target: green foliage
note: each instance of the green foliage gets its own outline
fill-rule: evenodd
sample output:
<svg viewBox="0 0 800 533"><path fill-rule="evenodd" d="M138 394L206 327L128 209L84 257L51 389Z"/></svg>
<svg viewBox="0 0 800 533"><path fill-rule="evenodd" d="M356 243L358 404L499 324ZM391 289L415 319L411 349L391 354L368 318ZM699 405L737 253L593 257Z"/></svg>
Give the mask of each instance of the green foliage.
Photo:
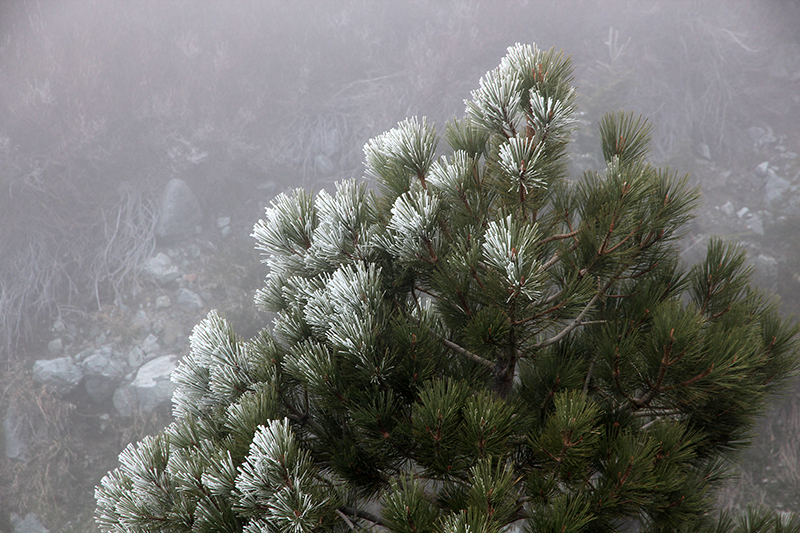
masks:
<svg viewBox="0 0 800 533"><path fill-rule="evenodd" d="M360 529L376 524L394 532L463 531L498 532L518 521L529 531L594 532L639 527L642 531L701 530L798 530L797 526L757 511L738 521L709 512L713 496L768 398L797 367L796 326L779 318L772 303L752 288L741 250L713 240L705 262L688 270L678 264L676 242L699 197L683 178L645 162L651 132L647 120L622 113L609 114L600 125L607 167L572 183L565 180L565 154L574 108L570 63L559 53L518 44L481 82L467 106L467 117L445 129L452 151L435 162L436 130L424 120L410 119L366 144L367 169L384 191L377 197L355 181L340 183L335 193L279 195L252 233L270 270L256 303L276 313L274 327L247 341L236 337L230 325L214 311L193 330L190 353L175 372L175 422L162 434L131 446L97 489L97 521L105 531L194 531L299 532Z"/></svg>

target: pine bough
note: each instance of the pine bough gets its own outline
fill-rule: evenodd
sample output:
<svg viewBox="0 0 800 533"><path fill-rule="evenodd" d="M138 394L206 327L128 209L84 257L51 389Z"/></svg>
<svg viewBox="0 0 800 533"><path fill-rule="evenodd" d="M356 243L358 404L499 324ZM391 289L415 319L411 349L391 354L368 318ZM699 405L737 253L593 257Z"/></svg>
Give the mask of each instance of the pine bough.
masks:
<svg viewBox="0 0 800 533"><path fill-rule="evenodd" d="M560 53L516 44L466 101L466 117L446 125L446 155L436 159L438 137L434 126L412 117L364 146L367 170L380 192L357 180L337 183L336 193L278 195L252 233L270 269L256 305L277 315L272 327L245 341L215 311L193 329L190 353L175 372L174 421L160 434L129 446L96 490L98 525L106 532L162 531L301 532L381 528L395 532L500 532L513 523L530 531L765 531L798 531L795 519L753 510L739 519L713 512L714 496L770 394L787 381L797 364L796 327L778 317L774 304L751 287L742 249L712 240L706 260L690 269L679 264L676 242L699 199L685 179L647 162L650 124L628 113L610 113L599 125L605 169L567 180L567 151L575 108L570 61Z"/></svg>

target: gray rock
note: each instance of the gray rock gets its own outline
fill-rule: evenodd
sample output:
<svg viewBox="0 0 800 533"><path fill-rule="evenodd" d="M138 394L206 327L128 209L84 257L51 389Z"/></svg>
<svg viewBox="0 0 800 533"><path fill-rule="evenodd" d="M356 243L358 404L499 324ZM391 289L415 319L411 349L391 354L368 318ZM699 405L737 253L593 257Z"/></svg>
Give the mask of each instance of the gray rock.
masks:
<svg viewBox="0 0 800 533"><path fill-rule="evenodd" d="M749 127L747 132L753 142L754 146L757 147L776 142L777 139L775 137L773 131L770 127L765 128L757 127Z"/></svg>
<svg viewBox="0 0 800 533"><path fill-rule="evenodd" d="M140 347L145 354L149 355L159 351L160 347L157 336L150 334L140 345Z"/></svg>
<svg viewBox="0 0 800 533"><path fill-rule="evenodd" d="M83 350L77 354L73 355L73 360L77 363L79 363L85 359L85 358L94 353L94 349L90 348Z"/></svg>
<svg viewBox="0 0 800 533"><path fill-rule="evenodd" d="M14 405L10 405L3 420L4 450L6 458L19 461L26 461L27 457L28 443L30 439L27 423L26 425Z"/></svg>
<svg viewBox="0 0 800 533"><path fill-rule="evenodd" d="M334 128L329 130L324 133L320 147L323 154L328 157L332 157L339 152L341 145L341 137L339 133L339 130Z"/></svg>
<svg viewBox="0 0 800 533"><path fill-rule="evenodd" d="M755 171L756 175L763 177L766 177L769 169L769 161L764 161L755 167Z"/></svg>
<svg viewBox="0 0 800 533"><path fill-rule="evenodd" d="M780 177L773 171L770 168L767 172L767 179L764 188L764 195L763 199L764 203L768 205L773 203L776 200L783 196L784 192L791 187L791 183L787 180Z"/></svg>
<svg viewBox="0 0 800 533"><path fill-rule="evenodd" d="M157 297L155 301L155 305L156 309L162 309L170 307L172 302L168 295L162 295Z"/></svg>
<svg viewBox="0 0 800 533"><path fill-rule="evenodd" d="M724 205L720 206L720 210L728 216L733 216L735 212L735 208L732 202L728 201Z"/></svg>
<svg viewBox="0 0 800 533"><path fill-rule="evenodd" d="M220 231L220 236L224 238L225 238L229 237L232 233L232 231L231 226L224 226Z"/></svg>
<svg viewBox="0 0 800 533"><path fill-rule="evenodd" d="M763 223L761 219L758 215L754 215L746 221L746 225L750 230L759 235L763 236L764 232Z"/></svg>
<svg viewBox="0 0 800 533"><path fill-rule="evenodd" d="M222 229L230 225L231 219L230 217L226 217L220 216L222 217L218 217L216 221L216 225L218 229Z"/></svg>
<svg viewBox="0 0 800 533"><path fill-rule="evenodd" d="M84 376L82 368L75 364L72 358L68 356L49 360L37 360L33 366L33 377L36 382L53 389L58 393L63 395L72 392L77 388Z"/></svg>
<svg viewBox="0 0 800 533"><path fill-rule="evenodd" d="M190 308L199 309L203 307L204 303L202 298L194 292L185 288L181 288L176 291L176 300L178 304Z"/></svg>
<svg viewBox="0 0 800 533"><path fill-rule="evenodd" d="M749 212L749 208L745 207L743 207L736 213L738 218L744 218Z"/></svg>
<svg viewBox="0 0 800 533"><path fill-rule="evenodd" d="M134 368L138 368L144 363L145 357L145 353L143 349L138 346L133 346L129 351L127 357L127 362L129 367Z"/></svg>
<svg viewBox="0 0 800 533"><path fill-rule="evenodd" d="M48 351L51 355L55 356L60 354L63 349L63 343L61 338L57 338L52 340L48 344Z"/></svg>
<svg viewBox="0 0 800 533"><path fill-rule="evenodd" d="M201 222L202 216L199 201L185 181L176 178L169 181L160 200L161 210L156 228L156 234L159 238L174 239L194 235L195 227Z"/></svg>
<svg viewBox="0 0 800 533"><path fill-rule="evenodd" d="M771 286L777 282L778 276L779 264L778 259L760 253L753 262L757 275L764 281L766 285Z"/></svg>
<svg viewBox="0 0 800 533"><path fill-rule="evenodd" d="M144 309L140 309L136 314L132 320L131 323L134 329L147 331L150 327L151 323L146 311Z"/></svg>
<svg viewBox="0 0 800 533"><path fill-rule="evenodd" d="M180 320L168 319L164 323L164 328L161 335L161 340L163 345L168 348L173 346L179 338L183 338L185 335Z"/></svg>
<svg viewBox="0 0 800 533"><path fill-rule="evenodd" d="M333 174L335 170L335 166L332 160L327 156L323 154L318 154L314 159L315 167L318 174L322 176L329 176Z"/></svg>
<svg viewBox="0 0 800 533"><path fill-rule="evenodd" d="M145 261L144 271L152 276L158 284L163 285L171 282L178 278L180 274L178 267L174 265L168 255L161 252Z"/></svg>
<svg viewBox="0 0 800 533"><path fill-rule="evenodd" d="M681 251L680 256L682 262L688 266L692 266L705 260L710 240L709 236L703 234L684 240L684 244L685 248Z"/></svg>
<svg viewBox="0 0 800 533"><path fill-rule="evenodd" d="M84 385L87 393L94 402L99 404L108 400L127 372L126 365L122 363L120 354L114 350L111 345L106 345L85 359L82 364L85 378Z"/></svg>
<svg viewBox="0 0 800 533"><path fill-rule="evenodd" d="M178 366L178 355L165 355L152 360L141 367L132 382L117 389L113 396L113 404L121 416L128 417L137 412L145 413L154 411L167 405L171 399L175 386L170 380L171 373Z"/></svg>
<svg viewBox="0 0 800 533"><path fill-rule="evenodd" d="M271 196L278 188L278 184L274 181L266 181L256 186L256 189L264 191Z"/></svg>
<svg viewBox="0 0 800 533"><path fill-rule="evenodd" d="M49 533L49 530L43 526L36 515L32 513L27 514L24 519L19 515L13 512L10 517L12 529L12 533Z"/></svg>

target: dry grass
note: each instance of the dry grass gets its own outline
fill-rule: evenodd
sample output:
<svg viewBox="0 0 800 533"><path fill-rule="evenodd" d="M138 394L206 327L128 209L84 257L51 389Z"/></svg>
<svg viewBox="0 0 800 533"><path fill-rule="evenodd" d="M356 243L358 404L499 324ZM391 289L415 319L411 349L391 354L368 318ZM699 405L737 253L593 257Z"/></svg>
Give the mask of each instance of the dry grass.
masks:
<svg viewBox="0 0 800 533"><path fill-rule="evenodd" d="M545 47L556 45L575 55L581 89L590 105L604 111L618 104L650 115L660 132L655 142L666 158L703 141L717 153L737 151L742 115L756 102L746 90L757 76L761 57L750 51L769 47L763 35L742 25L757 18L756 2L737 2L732 10L689 2L603 2L603 9L576 10L548 2L507 0L491 4L459 1L380 4L358 0L330 3L308 11L287 3L245 0L200 6L194 2L65 2L46 10L37 2L12 1L2 14L19 23L0 26L0 57L4 81L0 89L0 225L0 359L9 359L18 341L34 336L44 320L60 307L118 303L154 244L152 232L156 214L152 196L174 175L186 177L206 208L232 211L268 179L278 182L277 190L299 184L316 189L335 179L360 175L363 143L410 115L424 115L440 124L461 110L477 80L513 42L534 41Z"/></svg>
<svg viewBox="0 0 800 533"><path fill-rule="evenodd" d="M717 496L721 507L741 511L751 504L759 504L786 511L800 512L800 440L800 394L796 393L783 398L782 402L760 420L756 428L756 435L752 447L743 452L741 462L734 471L735 476ZM795 391L800 390L795 383Z"/></svg>
<svg viewBox="0 0 800 533"><path fill-rule="evenodd" d="M9 459L4 455L0 456L0 517L15 513L23 516L33 512L48 527L71 532L64 522L70 520L75 531L95 531L92 518L94 506L93 488L105 473L118 465L117 456L129 443L138 441L163 429L172 419L167 412L136 413L130 418L122 419L110 417L91 403L78 399L78 404L73 404L34 382L29 372L16 363L0 380L0 414L13 413L17 430L27 444L23 456L17 459Z"/></svg>
<svg viewBox="0 0 800 533"><path fill-rule="evenodd" d="M72 429L75 407L59 398L53 393L35 384L28 373L17 368L4 375L2 404L4 413L13 413L17 432L27 442L21 460L0 459L0 498L5 504L7 512L27 513L32 512L45 516L60 502L69 497L75 482L73 472L78 456L78 441Z"/></svg>

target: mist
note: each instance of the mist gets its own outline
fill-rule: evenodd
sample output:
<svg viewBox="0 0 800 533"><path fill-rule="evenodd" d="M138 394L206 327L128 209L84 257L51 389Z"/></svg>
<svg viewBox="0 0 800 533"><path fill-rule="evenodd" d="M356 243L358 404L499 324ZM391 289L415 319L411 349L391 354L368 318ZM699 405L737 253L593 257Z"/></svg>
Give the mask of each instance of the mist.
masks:
<svg viewBox="0 0 800 533"><path fill-rule="evenodd" d="M549 2L535 0L374 2L363 0L314 1L8 0L0 4L0 413L4 417L0 477L0 531L93 531L93 488L127 444L169 423L169 402L151 405L124 403L139 368L153 361L174 362L187 352L191 328L212 308L220 309L248 337L270 321L252 307L252 296L265 275L249 234L265 208L278 193L301 187L313 192L333 188L334 181L364 177L363 145L408 116L428 117L442 134L447 120L464 115L464 101L514 42L534 42L542 49L554 47L573 57L580 121L570 153L573 177L602 164L596 125L605 112L622 108L649 117L654 126L653 161L689 175L704 193L703 207L684 237L684 261L695 262L711 235L740 241L748 250L759 286L780 295L784 312L800 311L800 1L596 0ZM759 499L782 509L800 511L800 452L793 445L800 436L800 404L795 390L763 422L740 483L722 496L731 508ZM76 367L73 378L42 371L52 359ZM171 206L167 189L180 186L195 200ZM163 222L172 208L177 210L175 231Z"/></svg>

